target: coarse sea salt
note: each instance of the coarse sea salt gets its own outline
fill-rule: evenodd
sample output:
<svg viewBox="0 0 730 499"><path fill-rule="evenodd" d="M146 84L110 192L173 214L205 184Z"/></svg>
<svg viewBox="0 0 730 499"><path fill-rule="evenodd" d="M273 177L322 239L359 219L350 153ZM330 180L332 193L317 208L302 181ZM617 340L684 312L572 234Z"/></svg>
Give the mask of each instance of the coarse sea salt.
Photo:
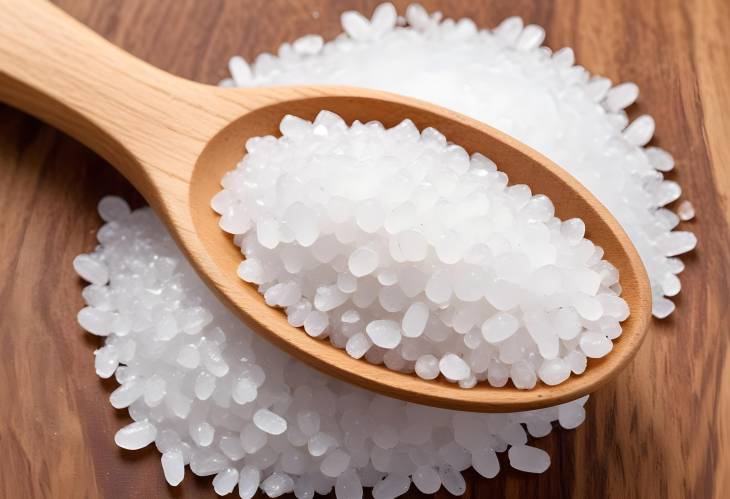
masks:
<svg viewBox="0 0 730 499"><path fill-rule="evenodd" d="M458 111L498 128L548 156L582 182L620 221L642 258L651 279L655 317L667 317L674 309L672 287L683 268L676 264L676 256L692 250L698 243L693 233L677 228L680 219L665 206L681 196L680 185L663 177L674 168L674 158L660 147L648 146L656 126L650 115L639 116L630 124L626 110L639 97L639 87L633 82L613 84L609 79L594 75L575 63L573 51L568 47L555 51L540 46L546 33L539 26L523 24L522 18L509 17L493 30L478 29L470 19L443 19L441 12L429 13L418 4L410 5L403 16L408 26L396 26L393 15L381 13L394 11L391 4L383 4L370 20L354 11L342 15L344 34L322 45L317 52L292 50L288 43L281 46L277 55L262 54L249 65L238 56L231 61L233 80L223 80L223 85L252 86L312 84L338 84L380 89L418 98ZM695 214L683 204L679 216L685 221ZM380 215L363 210L363 223ZM455 245L446 245L447 250L456 251Z"/></svg>
<svg viewBox="0 0 730 499"><path fill-rule="evenodd" d="M187 469L198 476L213 476L214 491L222 495L237 489L239 497L250 498L260 489L271 498L292 492L300 499L334 491L339 499L363 497L363 487L373 487L373 497L391 499L413 487L430 494L443 487L452 494L463 494L466 484L461 472L470 466L487 478L497 475L500 466L495 454L517 445L522 451L513 458L517 467L535 472L546 466L545 456L530 454L525 428L532 436L547 436L555 422L571 429L583 421L586 397L557 407L507 414L466 413L410 404L359 389L307 368L258 337L220 303L197 276L152 210L143 207L104 225L98 233L102 242L90 256L109 274L109 280L94 293L83 293L90 309L107 311L106 322L94 325L110 331L96 355L98 376L114 376L120 385L109 397L114 407L127 409L133 422L117 431L115 442L124 449L139 449L153 443L159 450L164 477L172 486L182 482ZM446 356L444 369L455 378L464 377L464 362ZM159 326L174 321L178 334L158 334ZM113 325L121 321L132 325L116 333ZM438 359L431 357L426 368L438 370ZM105 300L95 297L102 288Z"/></svg>
<svg viewBox="0 0 730 499"><path fill-rule="evenodd" d="M549 199L524 185L508 185L508 178L492 161L477 152L471 155L431 127L420 131L408 119L387 130L378 122L346 124L338 115L323 110L313 122L286 115L280 125L282 137L250 137L243 161L222 179L223 188L210 203L221 216L221 227L234 235L245 257L238 275L258 287L268 305L284 308L292 325L301 326L310 337L325 338L352 356L431 380L439 375L468 389L483 381L502 386L502 377L489 377L489 370L507 370L518 388L531 389L539 379L550 386L564 382L572 373L568 358L580 354L596 359L608 354L630 310L619 296L618 271L602 257L604 250L583 237L586 229L581 219L559 220ZM380 214L363 224L361 212ZM379 275L391 276L383 284Z"/></svg>
<svg viewBox="0 0 730 499"><path fill-rule="evenodd" d="M509 414L472 414L439 410L395 401L362 391L309 370L261 341L216 301L175 247L165 229L147 208L126 215L120 199L106 200L102 217L120 223L104 225L99 232L100 247L93 253L110 271L111 281L85 287L83 296L88 306L114 314L99 324L112 330L95 356L97 374L104 379L113 376L123 385L135 386L134 378L158 376L171 382L161 403L151 408L140 391L127 408L134 421L150 420L158 432L155 438L166 480L173 486L181 482L187 467L197 474L238 469L237 493L244 499L252 498L266 479L299 452L306 457L307 473L291 475L294 494L301 499L334 491L339 499L362 497L362 488L375 485L393 473L391 482L407 483L406 476L424 494L444 488L453 493L463 492L461 475L435 450L454 442L470 452L474 470L488 479L499 473L498 455L509 448L502 429L519 420L533 438L549 435L555 421L569 429L583 420L585 399L543 410ZM518 51L516 42L526 30L520 18L509 18L492 31L479 30L468 20L455 22L412 4L404 14L411 27L349 33L321 46L315 41L304 41L296 47L282 46L278 56L261 56L251 67L241 57L232 57L229 68L234 79L221 82L226 86L310 83L339 83L385 89L429 100L471 115L510 133L563 165L595 193L623 224L644 259L653 284L655 316L667 316L675 306L663 295L663 282L684 270L679 258L665 258L656 241L679 223L669 210L659 209L649 185L674 168L673 156L660 148L635 146L625 142L619 130L629 122L622 110L639 96L635 84L612 85L608 79L592 76L576 65L570 48L554 52L540 46L542 32L531 28ZM179 309L185 335L161 341L152 340L160 306ZM270 438L251 422L255 408L274 406L287 422L287 432ZM387 409L402 437L393 449L382 449L373 442L375 419ZM336 479L322 475L319 467L326 453L340 447L353 451L349 468ZM199 447L188 433L191 418L207 420L215 429L214 441L206 448ZM193 368L174 362L185 343L198 345L202 361ZM242 377L257 386L250 401L241 405L232 398L233 386ZM378 226L382 214L365 207L355 215L363 227ZM420 287L418 278L382 273L376 276L380 285L392 285L398 280ZM510 371L503 366L489 366L490 384L506 384ZM586 356L577 351L567 358L574 373L585 369ZM516 455L515 465L541 465L540 459ZM224 366L206 345L215 344L230 370L221 377ZM262 275L263 268L243 268L247 276ZM624 188L631 194L618 201L614 193ZM571 318L562 318L562 330L570 331ZM687 234L684 249L697 243ZM267 486L267 494L279 491Z"/></svg>

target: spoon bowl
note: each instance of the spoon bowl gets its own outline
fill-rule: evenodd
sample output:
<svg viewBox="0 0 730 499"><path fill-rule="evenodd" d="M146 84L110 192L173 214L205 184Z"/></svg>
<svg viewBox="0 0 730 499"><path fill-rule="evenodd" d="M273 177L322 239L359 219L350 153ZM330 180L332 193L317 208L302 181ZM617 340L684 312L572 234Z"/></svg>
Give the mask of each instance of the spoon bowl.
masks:
<svg viewBox="0 0 730 499"><path fill-rule="evenodd" d="M318 86L223 89L178 78L151 66L118 49L49 4L35 0L0 0L0 95L0 100L33 114L72 135L105 157L140 191L165 222L183 251L210 288L256 332L288 353L327 374L377 392L413 402L459 410L506 412L533 409L566 402L591 392L615 377L635 354L645 335L651 312L651 294L645 270L636 251L618 222L576 179L539 153L487 125L431 104L383 92L355 88ZM483 382L468 390L440 379L430 381L355 359L326 341L315 339L289 324L283 311L267 306L255 287L242 281L235 272L243 256L230 237L218 227L218 216L210 207L211 198L220 190L220 179L241 160L248 137L277 134L280 121L287 113L311 120L323 109L338 113L346 122L378 120L388 127L410 118L420 130L431 125L470 152L480 152L492 159L514 184L527 184L553 201L558 218L580 217L586 224L586 236L605 250L605 258L619 269L623 296L632 311L610 355L590 361L586 372L557 386L538 385L529 392L509 386L496 389Z"/></svg>

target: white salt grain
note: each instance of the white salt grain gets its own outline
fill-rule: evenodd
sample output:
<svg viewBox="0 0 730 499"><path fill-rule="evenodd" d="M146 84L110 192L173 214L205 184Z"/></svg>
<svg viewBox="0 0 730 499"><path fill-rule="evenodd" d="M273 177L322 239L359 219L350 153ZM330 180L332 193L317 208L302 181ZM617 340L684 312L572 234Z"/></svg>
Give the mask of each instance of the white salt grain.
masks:
<svg viewBox="0 0 730 499"><path fill-rule="evenodd" d="M439 362L439 368L442 374L448 379L456 381L466 380L470 374L470 369L467 363L457 355L449 353L443 356Z"/></svg>
<svg viewBox="0 0 730 499"><path fill-rule="evenodd" d="M235 468L227 468L217 474L213 481L213 486L216 493L221 496L229 494L232 492L238 483L239 473Z"/></svg>
<svg viewBox="0 0 730 499"><path fill-rule="evenodd" d="M179 485L184 477L184 464L182 452L178 449L172 449L172 450L164 452L161 457L161 463L166 481L173 486Z"/></svg>
<svg viewBox="0 0 730 499"><path fill-rule="evenodd" d="M693 206L691 202L686 200L679 204L678 208L677 213L682 221L687 221L692 219L695 215L695 211Z"/></svg>
<svg viewBox="0 0 730 499"><path fill-rule="evenodd" d="M135 450L140 449L148 445L154 441L157 433L156 427L151 423L147 421L134 422L124 427L117 432L114 437L115 442L119 447L130 450Z"/></svg>
<svg viewBox="0 0 730 499"><path fill-rule="evenodd" d="M510 447L508 454L510 465L514 468L523 471L533 473L542 473L550 466L550 457L545 451L532 447L524 445Z"/></svg>
<svg viewBox="0 0 730 499"><path fill-rule="evenodd" d="M98 208L98 212L100 216L105 222L120 221L124 220L130 213L130 207L124 199L116 196L106 196L99 201Z"/></svg>
<svg viewBox="0 0 730 499"><path fill-rule="evenodd" d="M90 283L98 285L105 285L109 278L109 274L105 265L101 262L87 255L80 255L73 259L73 263L74 269L79 276Z"/></svg>
<svg viewBox="0 0 730 499"><path fill-rule="evenodd" d="M287 427L287 422L280 416L267 409L260 409L253 415L253 421L257 428L258 428L266 433L273 435L279 435L285 431Z"/></svg>
<svg viewBox="0 0 730 499"><path fill-rule="evenodd" d="M251 499L256 493L260 484L261 474L261 470L249 465L245 465L240 471L238 488L240 499Z"/></svg>
<svg viewBox="0 0 730 499"><path fill-rule="evenodd" d="M396 322L388 320L377 320L369 323L366 328L367 334L374 344L382 348L386 348L391 349L396 347L401 341L401 333L399 325Z"/></svg>

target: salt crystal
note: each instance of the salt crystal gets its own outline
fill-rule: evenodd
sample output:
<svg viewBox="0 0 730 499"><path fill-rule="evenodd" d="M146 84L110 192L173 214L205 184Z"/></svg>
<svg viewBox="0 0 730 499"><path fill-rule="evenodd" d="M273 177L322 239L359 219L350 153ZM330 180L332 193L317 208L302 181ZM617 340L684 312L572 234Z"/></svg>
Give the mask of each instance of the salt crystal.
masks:
<svg viewBox="0 0 730 499"><path fill-rule="evenodd" d="M322 461L320 467L321 472L326 476L335 478L342 474L348 467L351 459L350 455L340 449L336 449L328 454Z"/></svg>
<svg viewBox="0 0 730 499"><path fill-rule="evenodd" d="M440 371L439 364L439 360L433 355L428 354L419 357L416 362L415 369L416 374L423 379L429 380L438 377Z"/></svg>
<svg viewBox="0 0 730 499"><path fill-rule="evenodd" d="M639 92L638 86L633 83L624 83L616 86L609 90L606 96L605 103L606 106L610 111L615 112L619 111L631 105L635 101L638 96Z"/></svg>
<svg viewBox="0 0 730 499"><path fill-rule="evenodd" d="M508 338L517 331L519 327L519 323L515 317L507 313L497 313L482 324L481 330L485 340L491 343L498 343Z"/></svg>
<svg viewBox="0 0 730 499"><path fill-rule="evenodd" d="M500 467L498 459L496 454L492 448L483 448L472 452L472 466L478 473L486 478L493 478L499 471Z"/></svg>
<svg viewBox="0 0 730 499"><path fill-rule="evenodd" d="M357 277L361 277L369 274L374 271L378 263L378 257L376 252L368 248L358 248L349 256L348 265L349 269L352 274Z"/></svg>
<svg viewBox="0 0 730 499"><path fill-rule="evenodd" d="M293 491L294 487L294 483L291 477L287 473L274 472L261 483L261 488L269 497L274 498Z"/></svg>
<svg viewBox="0 0 730 499"><path fill-rule="evenodd" d="M357 333L351 337L347 341L346 346L346 350L348 354L352 357L357 359L362 357L369 349L373 345L369 338L365 334L361 333Z"/></svg>
<svg viewBox="0 0 730 499"><path fill-rule="evenodd" d="M82 308L77 315L77 320L81 326L87 331L98 336L107 336L111 331L114 319L114 316L111 312L98 309L91 307Z"/></svg>
<svg viewBox="0 0 730 499"><path fill-rule="evenodd" d="M443 465L439 467L439 474L443 485L446 490L453 495L460 496L466 491L466 484L464 479L460 472L448 465Z"/></svg>
<svg viewBox="0 0 730 499"><path fill-rule="evenodd" d="M130 213L130 207L124 199L116 196L106 196L101 199L98 205L98 211L100 216L105 222L120 221L124 220Z"/></svg>
<svg viewBox="0 0 730 499"><path fill-rule="evenodd" d="M361 481L357 474L354 470L350 469L339 475L335 485L335 494L338 499L361 499L363 495L363 490Z"/></svg>
<svg viewBox="0 0 730 499"><path fill-rule="evenodd" d="M428 306L421 302L415 302L410 305L403 317L402 324L402 332L405 337L415 338L421 335L425 329L429 314Z"/></svg>
<svg viewBox="0 0 730 499"><path fill-rule="evenodd" d="M693 206L690 201L684 200L679 206L677 211L679 218L683 221L687 221L692 219L695 215L695 211Z"/></svg>
<svg viewBox="0 0 730 499"><path fill-rule="evenodd" d="M162 453L161 459L161 463L166 481L173 486L179 485L184 477L184 464L182 452L178 448Z"/></svg>
<svg viewBox="0 0 730 499"><path fill-rule="evenodd" d="M411 481L409 477L400 474L390 473L386 478L379 482L373 487L372 494L373 499L392 499L405 493L409 489Z"/></svg>
<svg viewBox="0 0 730 499"><path fill-rule="evenodd" d="M137 421L129 424L118 431L114 437L115 442L119 447L130 450L135 450L140 449L148 445L154 441L157 433L156 427L148 421Z"/></svg>
<svg viewBox="0 0 730 499"><path fill-rule="evenodd" d="M391 349L396 347L401 341L401 331L399 326L396 322L388 320L377 320L369 323L366 328L366 332L368 336L374 344L382 348L386 348Z"/></svg>
<svg viewBox="0 0 730 499"><path fill-rule="evenodd" d="M508 453L510 465L514 468L522 471L534 473L542 473L550 466L550 457L545 451L532 447L524 445L510 447Z"/></svg>
<svg viewBox="0 0 730 499"><path fill-rule="evenodd" d="M238 483L239 473L235 468L227 468L220 472L219 472L213 480L213 486L216 493L221 496L226 495L232 492Z"/></svg>
<svg viewBox="0 0 730 499"><path fill-rule="evenodd" d="M470 369L467 363L463 359L456 355L449 352L448 354L444 355L439 362L439 368L441 373L447 378L451 380L458 381L468 378L470 374Z"/></svg>
<svg viewBox="0 0 730 499"><path fill-rule="evenodd" d="M109 278L109 274L106 266L101 262L87 255L80 255L74 258L73 263L74 269L79 276L90 283L98 285L105 285Z"/></svg>
<svg viewBox="0 0 730 499"><path fill-rule="evenodd" d="M554 386L560 384L568 378L571 372L569 365L562 358L556 358L544 360L538 370L538 374L541 380L548 385Z"/></svg>
<svg viewBox="0 0 730 499"><path fill-rule="evenodd" d="M420 465L414 472L412 476L413 483L419 491L425 494L435 494L441 487L441 479L439 473L434 467L427 465Z"/></svg>
<svg viewBox="0 0 730 499"><path fill-rule="evenodd" d="M267 409L260 409L253 415L253 421L257 428L271 435L279 435L285 431L287 427L287 422L282 417Z"/></svg>
<svg viewBox="0 0 730 499"><path fill-rule="evenodd" d="M599 333L587 332L580 336L580 347L587 357L594 358L601 358L608 354L612 349L612 342L604 335Z"/></svg>

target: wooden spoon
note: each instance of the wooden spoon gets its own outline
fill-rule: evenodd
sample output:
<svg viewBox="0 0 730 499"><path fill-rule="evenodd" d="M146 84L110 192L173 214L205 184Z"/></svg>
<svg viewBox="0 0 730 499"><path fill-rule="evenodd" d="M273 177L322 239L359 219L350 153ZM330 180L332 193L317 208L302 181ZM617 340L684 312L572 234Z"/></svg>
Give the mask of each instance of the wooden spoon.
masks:
<svg viewBox="0 0 730 499"><path fill-rule="evenodd" d="M144 63L111 44L48 3L37 0L0 0L0 99L63 130L106 158L140 191L164 221L202 278L253 330L288 353L327 374L383 394L423 404L470 411L519 411L563 403L591 392L618 374L638 350L650 320L651 296L647 275L636 251L618 222L580 183L550 160L497 130L459 114L420 101L377 91L340 87L313 86L235 89L223 89L178 78ZM431 125L471 152L483 152L508 174L512 184L525 183L552 199L560 218L580 217L586 224L588 237L605 249L605 257L619 269L624 298L630 306L631 315L623 324L623 334L614 343L613 351L603 359L590 361L586 372L554 387L539 384L527 392L512 387L494 388L483 382L468 390L442 380L428 381L352 358L326 341L318 340L289 325L283 312L267 306L255 288L243 282L235 273L243 255L218 225L218 217L209 206L224 173L234 168L243 154L246 138L278 133L278 122L288 113L312 120L321 109L332 110L349 122L377 120L390 127L409 117L420 129Z"/></svg>

